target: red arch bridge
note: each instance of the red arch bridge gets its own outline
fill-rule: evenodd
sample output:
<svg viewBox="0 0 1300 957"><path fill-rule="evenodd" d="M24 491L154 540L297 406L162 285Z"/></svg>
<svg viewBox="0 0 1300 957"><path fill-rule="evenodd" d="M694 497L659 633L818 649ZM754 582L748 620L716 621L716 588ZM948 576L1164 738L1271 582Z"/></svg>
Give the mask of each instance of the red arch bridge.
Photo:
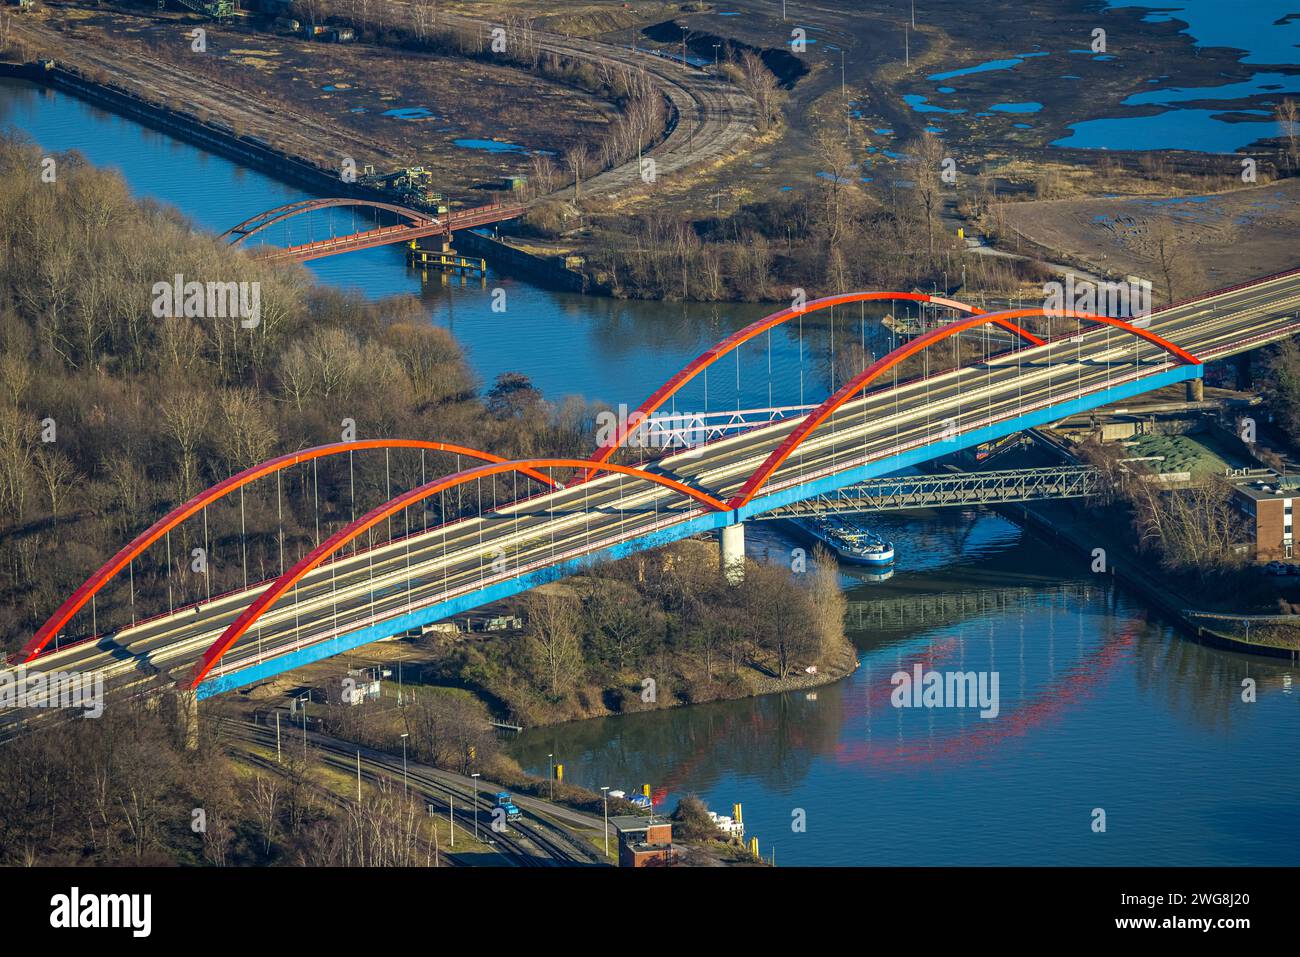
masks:
<svg viewBox="0 0 1300 957"><path fill-rule="evenodd" d="M295 260L301 262L379 246L401 243L436 235L450 238L453 232L504 221L522 216L527 206L513 202L500 202L435 214L385 202L353 198L320 198L293 202L253 216L219 236L238 248L255 235L267 240L286 237L290 240L282 247L258 246L259 257L274 261ZM374 225L374 217L385 216L399 220L394 225ZM333 215L336 210L352 214L345 222L341 216L337 224ZM361 213L368 228L358 228L357 213ZM340 235L336 231L341 222L347 230ZM329 233L325 236L317 235L323 230Z"/></svg>
<svg viewBox="0 0 1300 957"><path fill-rule="evenodd" d="M720 532L726 562L743 555L743 523L949 453L1170 385L1199 386L1205 365L1300 333L1300 269L1177 303L1133 322L1101 316L1022 309L991 313L926 294L873 292L837 295L778 312L749 325L692 361L623 420L588 459L545 457L519 461L433 440L375 439L323 446L284 455L239 473L185 502L130 542L62 603L9 664L44 671L96 671L121 688L178 684L206 698L390 636L398 635L571 573L598 559L623 556L701 533ZM648 434L680 431L683 414L663 411L682 387L731 356L739 376L741 347L802 325L809 314L873 300L910 300L949 312L953 318L865 365L817 403L685 419L712 422L689 447L672 446L631 465L632 451ZM272 521L294 487L308 500L319 485L318 468L351 466L362 456L383 456L381 504L341 516L296 548L286 548L284 533L259 532L278 546L278 559L244 571L245 584L223 594L172 603L172 576L191 575L189 546L207 547L209 510L238 505L243 528L245 490L260 487L260 521ZM943 343L945 352L995 326L1015 334L1021 345L931 371L926 360ZM147 565L156 586L163 566L169 598L166 609L135 609L136 581ZM130 597L129 621L100 628L100 596ZM419 456L396 480L388 463L394 455Z"/></svg>

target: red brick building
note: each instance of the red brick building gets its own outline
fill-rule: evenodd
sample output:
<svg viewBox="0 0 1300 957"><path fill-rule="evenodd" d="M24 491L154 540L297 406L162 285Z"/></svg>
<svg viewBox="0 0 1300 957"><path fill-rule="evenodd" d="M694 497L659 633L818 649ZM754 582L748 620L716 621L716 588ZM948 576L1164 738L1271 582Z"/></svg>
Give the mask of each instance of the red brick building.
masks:
<svg viewBox="0 0 1300 957"><path fill-rule="evenodd" d="M1293 508L1295 502L1300 499L1300 476L1282 476L1275 472L1264 470L1253 470L1248 473L1234 477L1233 503L1244 518L1248 534L1253 547L1253 558L1258 561L1284 560L1293 558L1294 541Z"/></svg>
<svg viewBox="0 0 1300 957"><path fill-rule="evenodd" d="M672 863L675 855L672 840L672 825L670 821L638 816L629 815L612 817L609 822L615 827L618 837L620 867L664 866Z"/></svg>

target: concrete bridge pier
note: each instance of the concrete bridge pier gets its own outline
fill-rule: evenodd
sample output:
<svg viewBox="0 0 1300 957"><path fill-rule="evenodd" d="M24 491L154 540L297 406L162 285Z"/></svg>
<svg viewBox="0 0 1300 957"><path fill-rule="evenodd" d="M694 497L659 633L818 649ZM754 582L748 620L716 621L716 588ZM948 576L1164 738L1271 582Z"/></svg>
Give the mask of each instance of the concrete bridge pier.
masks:
<svg viewBox="0 0 1300 957"><path fill-rule="evenodd" d="M175 698L177 719L183 738L185 751L197 750L199 742L198 701L195 690L183 689L177 689L174 693Z"/></svg>
<svg viewBox="0 0 1300 957"><path fill-rule="evenodd" d="M744 578L745 539L743 522L725 526L720 531L721 567L728 582L733 585L739 584Z"/></svg>
<svg viewBox="0 0 1300 957"><path fill-rule="evenodd" d="M1204 380L1200 378L1186 380L1186 400L1190 402L1199 402L1204 400Z"/></svg>
<svg viewBox="0 0 1300 957"><path fill-rule="evenodd" d="M1252 352L1244 352L1235 357L1235 370L1236 388L1241 391L1249 390L1253 385L1252 362Z"/></svg>

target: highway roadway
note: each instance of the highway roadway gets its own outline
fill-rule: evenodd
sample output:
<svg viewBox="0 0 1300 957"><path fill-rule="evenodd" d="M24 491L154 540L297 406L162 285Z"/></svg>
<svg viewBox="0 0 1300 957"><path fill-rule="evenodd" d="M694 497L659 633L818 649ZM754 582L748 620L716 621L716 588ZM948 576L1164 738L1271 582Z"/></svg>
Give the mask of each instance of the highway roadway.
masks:
<svg viewBox="0 0 1300 957"><path fill-rule="evenodd" d="M562 490L536 495L482 517L461 520L327 563L307 575L257 622L212 672L214 676L430 605L658 530L666 531L706 512L706 507L667 489L623 475L605 474ZM943 455L942 437L971 431L1173 368L1177 361L1152 344L1105 326L958 369L903 383L880 381L878 390L844 406L774 473L763 494L927 446ZM129 684L161 672L179 678L267 584L262 584L123 628L114 635L50 652L37 660L42 670L102 670L110 684ZM1148 328L1206 360L1222 358L1300 333L1300 276L1288 276L1154 314ZM652 468L726 500L800 421L794 417L659 460Z"/></svg>

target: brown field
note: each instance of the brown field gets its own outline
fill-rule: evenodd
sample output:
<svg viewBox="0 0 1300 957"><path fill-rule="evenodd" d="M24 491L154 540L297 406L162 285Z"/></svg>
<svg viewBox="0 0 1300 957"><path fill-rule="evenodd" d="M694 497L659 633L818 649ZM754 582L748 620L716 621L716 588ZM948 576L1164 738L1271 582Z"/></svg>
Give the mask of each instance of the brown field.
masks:
<svg viewBox="0 0 1300 957"><path fill-rule="evenodd" d="M1035 243L1057 250L1101 274L1150 276L1154 267L1153 222L1172 222L1176 242L1191 272L1184 295L1206 290L1297 266L1295 237L1300 234L1300 180L1290 179L1261 186L1213 194L1169 198L1135 197L1036 201L1005 205L1001 211L1004 223Z"/></svg>
<svg viewBox="0 0 1300 957"><path fill-rule="evenodd" d="M122 76L99 57L131 58L150 92L168 97L175 106L228 119L243 133L251 133L328 166L337 166L343 156L384 169L420 165L433 169L442 188L455 197L480 183L527 171L530 151L547 150L559 155L578 142L593 143L603 136L614 107L588 94L517 69L465 59L394 51L364 44L328 44L207 23L207 53L192 52L187 34L201 21L174 16L134 15L118 11L90 12L62 7L49 11L45 22L56 26L64 49L50 51L75 61L80 56L107 78ZM497 140L521 149L499 152L455 146L457 139ZM422 109L430 115L410 119L384 114L391 109ZM231 89L247 97L243 104L229 103ZM211 99L194 91L209 82Z"/></svg>

